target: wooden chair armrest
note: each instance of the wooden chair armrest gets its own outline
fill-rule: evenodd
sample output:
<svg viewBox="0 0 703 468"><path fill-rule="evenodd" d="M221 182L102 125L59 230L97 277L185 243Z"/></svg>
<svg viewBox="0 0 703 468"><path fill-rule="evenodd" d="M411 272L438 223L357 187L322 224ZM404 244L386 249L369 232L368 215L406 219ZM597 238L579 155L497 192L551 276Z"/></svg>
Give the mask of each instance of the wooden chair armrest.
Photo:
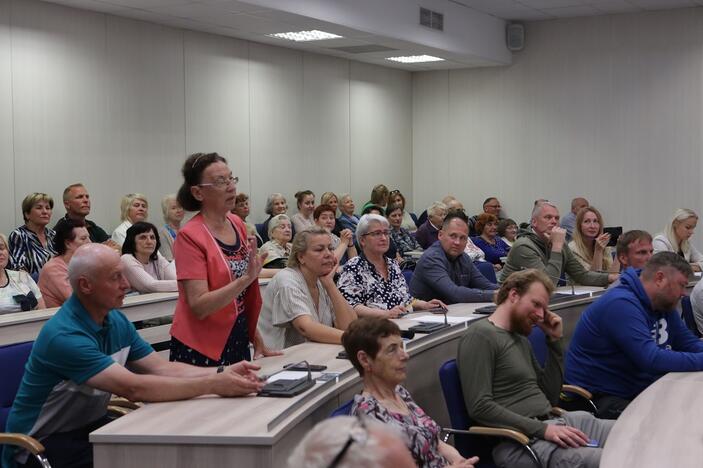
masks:
<svg viewBox="0 0 703 468"><path fill-rule="evenodd" d="M480 426L473 426L468 429L468 434L479 435L494 436L508 438L521 444L526 446L529 445L530 440L528 436L516 430L503 428L496 428Z"/></svg>
<svg viewBox="0 0 703 468"><path fill-rule="evenodd" d="M109 406L128 408L126 409L135 410L140 408L144 405L139 402L133 402L125 398L113 396L109 402Z"/></svg>
<svg viewBox="0 0 703 468"><path fill-rule="evenodd" d="M39 441L32 437L24 434L16 433L0 433L0 444L4 444L18 446L34 455L38 455L44 452L45 448Z"/></svg>
<svg viewBox="0 0 703 468"><path fill-rule="evenodd" d="M562 386L562 392L568 392L573 393L587 400L592 400L593 395L589 391L579 386L566 384Z"/></svg>
<svg viewBox="0 0 703 468"><path fill-rule="evenodd" d="M125 415L130 413L132 410L123 407L117 406L108 406L107 409L108 414L117 418Z"/></svg>

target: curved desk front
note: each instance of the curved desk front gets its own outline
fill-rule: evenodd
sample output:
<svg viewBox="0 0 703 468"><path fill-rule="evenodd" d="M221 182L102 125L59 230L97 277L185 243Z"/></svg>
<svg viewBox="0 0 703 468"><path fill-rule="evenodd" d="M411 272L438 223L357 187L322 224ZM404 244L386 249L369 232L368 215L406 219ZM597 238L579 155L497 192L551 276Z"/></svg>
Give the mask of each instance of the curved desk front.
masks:
<svg viewBox="0 0 703 468"><path fill-rule="evenodd" d="M601 459L600 468L698 468L703 466L703 405L701 399L703 392L703 372L698 372L685 373L669 373L651 385L630 404L619 418L611 431Z"/></svg>
<svg viewBox="0 0 703 468"><path fill-rule="evenodd" d="M353 397L361 388L360 378L348 360L335 359L342 346L306 343L286 349L284 356L259 359L263 375L280 371L284 364L307 360L312 364L327 364L327 372L340 372L339 380L317 385L309 391L291 399L255 397L229 399L210 396L186 401L148 404L92 433L89 440L94 443L95 468L115 467L126 468L142 466L159 467L206 468L232 464L249 467L285 466L287 457L302 438L316 423L328 417L333 410ZM463 335L467 323L459 323L430 335L418 335L406 345L410 356L406 386L420 406L442 426L449 426L449 421L438 378L438 369L444 361L456 357L458 341ZM588 297L558 304L551 309L563 316L566 330L572 330L581 312L594 298ZM487 304L457 304L450 307L449 317L483 318L472 313L475 308ZM397 321L402 329L419 322L406 318Z"/></svg>

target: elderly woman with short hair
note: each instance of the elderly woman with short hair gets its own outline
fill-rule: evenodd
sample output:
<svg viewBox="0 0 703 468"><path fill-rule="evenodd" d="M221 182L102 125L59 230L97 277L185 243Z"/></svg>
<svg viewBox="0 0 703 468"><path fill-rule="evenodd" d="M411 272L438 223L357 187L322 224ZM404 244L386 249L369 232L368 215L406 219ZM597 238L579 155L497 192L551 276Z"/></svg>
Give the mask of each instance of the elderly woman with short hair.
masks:
<svg viewBox="0 0 703 468"><path fill-rule="evenodd" d="M280 214L272 217L268 225L269 229L268 235L271 240L262 245L259 251L260 255L266 252L266 256L263 262L263 267L259 275L262 278L271 278L281 270L286 267L291 251L292 246L291 242L291 225L290 218L284 214Z"/></svg>
<svg viewBox="0 0 703 468"><path fill-rule="evenodd" d="M281 193L273 193L268 196L264 212L270 216L264 221L262 228L262 232L260 232L263 243L267 242L271 239L268 236L268 225L272 217L281 214L286 214L288 207L286 199ZM291 235L295 234L294 227Z"/></svg>
<svg viewBox="0 0 703 468"><path fill-rule="evenodd" d="M417 230L415 234L415 238L423 249L427 249L431 245L438 239L438 233L441 228L444 218L448 212L447 205L441 202L433 202L427 209L428 214L427 219Z"/></svg>
<svg viewBox="0 0 703 468"><path fill-rule="evenodd" d="M52 197L44 193L33 193L26 196L22 202L22 211L25 224L12 231L9 236L10 268L14 270L22 270L37 278L42 267L56 253L53 243L55 232L47 227L51 218L54 203Z"/></svg>
<svg viewBox="0 0 703 468"><path fill-rule="evenodd" d="M314 226L296 234L287 266L274 277L264 290L263 307L259 320L259 329L266 342L278 348L288 347L308 341L337 344L341 343L341 334L357 316L336 287L333 279L337 263L334 256L330 234L323 228Z"/></svg>
<svg viewBox="0 0 703 468"><path fill-rule="evenodd" d="M503 263L502 258L507 257L510 247L498 236L497 229L498 219L495 215L487 213L481 213L476 219L475 228L479 235L471 238L473 242L485 255L485 261L491 263L496 271L501 270Z"/></svg>
<svg viewBox="0 0 703 468"><path fill-rule="evenodd" d="M409 393L402 385L407 376L408 353L404 349L399 327L388 319L376 317L364 317L357 320L349 326L342 336L342 343L351 362L359 373L363 381L363 388L361 394L355 396L351 411L352 415L366 415L401 431L405 436L406 443L418 467L473 467L478 461L477 457L464 459L455 448L440 439L441 427L417 405Z"/></svg>
<svg viewBox="0 0 703 468"><path fill-rule="evenodd" d="M182 222L184 218L185 212L179 203L175 193L164 196L161 202L162 211L165 224L159 228L158 232L161 242L159 252L168 262L173 261L173 245Z"/></svg>
<svg viewBox="0 0 703 468"><path fill-rule="evenodd" d="M362 253L345 264L337 284L344 297L360 316L378 316L396 318L408 312L409 305L414 309L426 309L444 305L441 301L434 299L430 301L423 301L411 298L408 287L398 263L384 255L390 246L390 225L384 217L374 214L363 215L358 225L356 234Z"/></svg>
<svg viewBox="0 0 703 468"><path fill-rule="evenodd" d="M262 247L263 242L255 226L246 220L250 213L249 195L240 192L236 194L235 203L235 207L230 211L240 217L245 224L248 235L256 238L258 247Z"/></svg>
<svg viewBox="0 0 703 468"><path fill-rule="evenodd" d="M315 208L313 215L316 225L324 228L331 236L336 259L340 264L345 262L350 258L357 257L357 252L352 239L352 233L349 229L345 229L340 232L340 237L333 233L336 223L334 210L330 205L322 204Z"/></svg>
<svg viewBox="0 0 703 468"><path fill-rule="evenodd" d="M145 221L148 216L148 202L145 195L137 193L131 193L124 196L121 200L121 219L122 223L116 227L112 234L111 239L121 247L125 240L127 230L135 223L139 221Z"/></svg>
<svg viewBox="0 0 703 468"><path fill-rule="evenodd" d="M389 222L391 230L391 238L396 247L398 254L402 258L407 252L414 251L419 251L423 250L418 242L402 224L403 220L403 205L393 204L386 209L386 217Z"/></svg>
<svg viewBox="0 0 703 468"><path fill-rule="evenodd" d="M354 234L359 220L359 217L354 214L355 206L354 202L350 194L346 193L340 197L340 202L339 206L340 216L338 220L338 223L342 229L350 229Z"/></svg>
<svg viewBox="0 0 703 468"><path fill-rule="evenodd" d="M519 229L517 223L513 219L507 218L499 221L497 228L498 234L501 238L511 248L517 237L517 234Z"/></svg>

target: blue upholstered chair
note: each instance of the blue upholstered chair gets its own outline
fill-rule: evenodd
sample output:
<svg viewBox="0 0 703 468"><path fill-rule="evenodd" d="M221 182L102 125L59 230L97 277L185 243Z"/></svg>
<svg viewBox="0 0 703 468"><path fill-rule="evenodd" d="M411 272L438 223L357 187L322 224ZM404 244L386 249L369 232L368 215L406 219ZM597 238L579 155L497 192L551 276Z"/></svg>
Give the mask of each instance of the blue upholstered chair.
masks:
<svg viewBox="0 0 703 468"><path fill-rule="evenodd" d="M474 262L474 264L482 275L492 283L497 284L497 278L492 264L488 262L483 261L481 262Z"/></svg>
<svg viewBox="0 0 703 468"><path fill-rule="evenodd" d="M496 467L492 460L492 448L503 439L510 439L521 445L534 461L537 467L541 466L536 456L529 445L530 440L528 436L518 431L509 429L477 426L467 413L456 361L453 359L445 362L440 368L439 373L440 382L450 418L452 428L442 428L447 435L455 435L454 444L456 448L463 457L480 456L479 467Z"/></svg>
<svg viewBox="0 0 703 468"><path fill-rule="evenodd" d="M691 301L689 296L685 296L681 298L682 314L682 318L684 322L687 327L693 334L699 338L701 338L701 334L696 324L695 319L693 314Z"/></svg>
<svg viewBox="0 0 703 468"><path fill-rule="evenodd" d="M39 461L40 465L46 468L50 468L50 464L43 455L44 449L43 445L32 437L22 434L4 432L8 416L23 376L26 363L31 352L33 342L23 342L0 347L0 445L11 445L21 447L28 451Z"/></svg>
<svg viewBox="0 0 703 468"><path fill-rule="evenodd" d="M351 415L351 411L353 404L353 399L348 401L336 409L331 413L330 417L344 416L348 416Z"/></svg>

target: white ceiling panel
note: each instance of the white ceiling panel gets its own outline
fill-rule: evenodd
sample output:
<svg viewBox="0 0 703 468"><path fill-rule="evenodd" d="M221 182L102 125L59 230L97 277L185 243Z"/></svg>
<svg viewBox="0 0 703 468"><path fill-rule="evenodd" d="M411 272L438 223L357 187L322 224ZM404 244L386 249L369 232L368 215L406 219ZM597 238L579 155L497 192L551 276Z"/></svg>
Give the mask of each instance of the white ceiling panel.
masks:
<svg viewBox="0 0 703 468"><path fill-rule="evenodd" d="M602 14L602 12L594 7L589 5L581 5L577 6L573 6L557 8L550 8L544 10L549 14L561 18L577 17L582 16L593 16Z"/></svg>

